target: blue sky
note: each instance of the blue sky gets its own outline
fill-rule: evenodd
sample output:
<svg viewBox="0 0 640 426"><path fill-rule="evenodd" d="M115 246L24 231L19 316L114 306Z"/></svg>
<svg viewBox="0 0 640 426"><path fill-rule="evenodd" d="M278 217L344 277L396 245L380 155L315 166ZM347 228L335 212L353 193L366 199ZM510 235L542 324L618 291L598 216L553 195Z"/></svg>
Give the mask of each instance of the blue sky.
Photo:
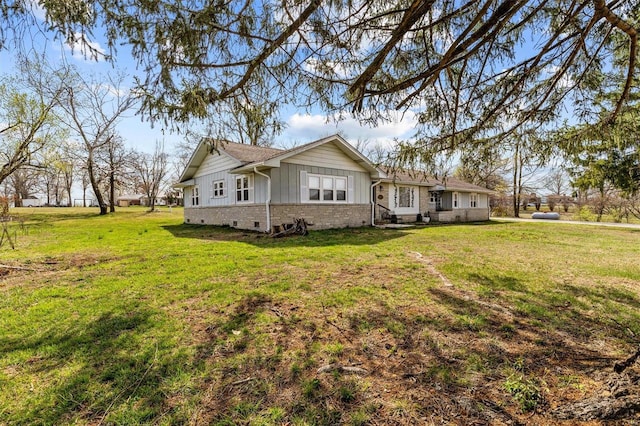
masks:
<svg viewBox="0 0 640 426"><path fill-rule="evenodd" d="M410 112L399 118L396 123L383 123L374 128L361 125L354 118L347 116L342 120L337 122L320 110L308 112L289 109L283 112L282 118L286 123L285 131L274 141L274 146L287 148L297 144L301 144L339 132L354 145L367 140L369 149L376 145L391 146L394 138L406 138L413 134L416 117ZM58 40L53 40L40 33L32 36L37 53L44 51L49 61L54 64L64 59L78 68L81 73L101 75L118 71L123 71L131 77L130 84L133 80L133 76L137 74L136 64L127 46L119 46L113 63L87 58L82 54L81 49L74 49ZM176 144L185 139L184 135L165 128L164 123L151 124L133 111L118 124L118 131L128 146L141 151L152 152L157 140L164 140L166 150L171 152ZM0 74L10 74L16 71L13 66L15 58L11 51L0 51ZM105 44L100 40L90 40L94 48L105 51ZM24 39L25 43L32 41Z"/></svg>

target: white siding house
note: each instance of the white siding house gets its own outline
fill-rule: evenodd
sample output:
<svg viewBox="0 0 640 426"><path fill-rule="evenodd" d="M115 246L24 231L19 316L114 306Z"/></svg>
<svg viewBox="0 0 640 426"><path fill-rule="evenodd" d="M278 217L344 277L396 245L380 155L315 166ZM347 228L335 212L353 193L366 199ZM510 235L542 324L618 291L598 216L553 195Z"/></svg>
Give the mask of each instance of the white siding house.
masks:
<svg viewBox="0 0 640 426"><path fill-rule="evenodd" d="M411 172L386 170L387 177L374 187L375 209L375 218L380 221L390 220L394 221L413 222L417 220L419 215L423 217L429 216L432 222L458 222L485 221L489 219L489 194L493 192L480 186L470 184L454 178L450 178L439 180L419 172Z"/></svg>
<svg viewBox="0 0 640 426"><path fill-rule="evenodd" d="M372 182L384 176L383 172L339 136L332 136L289 150L281 150L219 141L203 140L197 148L176 187L183 187L185 204L185 222L231 226L243 229L270 231L274 225L291 222L295 218L305 218L316 229L366 225L371 224L373 211L370 195Z"/></svg>
<svg viewBox="0 0 640 426"><path fill-rule="evenodd" d="M238 228L269 232L283 223L290 223L296 218L303 218L316 229L373 225L378 220L390 220L415 221L419 215L428 215L436 222L489 220L488 195L491 191L453 179L441 181L418 174L383 171L375 166L341 137L336 134L290 150L260 147L207 139L201 141L192 156L176 187L184 190L185 222L195 224L225 225Z"/></svg>

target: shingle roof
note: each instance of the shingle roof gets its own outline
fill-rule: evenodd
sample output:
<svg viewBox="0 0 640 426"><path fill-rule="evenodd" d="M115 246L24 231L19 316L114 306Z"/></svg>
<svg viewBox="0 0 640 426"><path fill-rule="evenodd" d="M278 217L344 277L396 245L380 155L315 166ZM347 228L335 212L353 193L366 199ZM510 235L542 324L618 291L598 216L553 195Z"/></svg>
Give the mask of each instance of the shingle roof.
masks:
<svg viewBox="0 0 640 426"><path fill-rule="evenodd" d="M428 186L434 186L441 183L433 177L428 175L421 171L415 171L398 169L382 168L388 177L384 180L405 183L421 184Z"/></svg>
<svg viewBox="0 0 640 426"><path fill-rule="evenodd" d="M279 167L279 162L293 156L327 143L334 143L340 150L365 169L369 171L371 175L376 177L380 176L381 171L367 158L348 144L348 142L338 135L333 135L286 150L281 150L270 148L271 153L268 151L249 153L261 158L248 161L234 170L239 171L244 171L254 166L258 167L263 166L269 161L268 167ZM226 147L221 147L224 151L238 159L240 158L235 156ZM232 149L237 148L238 144L228 145ZM243 146L238 147L243 150L243 154L247 154ZM239 153L235 155L243 155Z"/></svg>
<svg viewBox="0 0 640 426"><path fill-rule="evenodd" d="M263 161L275 156L283 153L284 151L280 149L257 146L237 143L224 141L218 141L218 148L240 161L246 164L249 163Z"/></svg>
<svg viewBox="0 0 640 426"><path fill-rule="evenodd" d="M401 183L422 185L427 186L435 186L440 185L445 187L449 191L457 191L491 193L492 191L486 188L473 184L469 183L453 177L448 177L440 179L437 179L421 171L396 169L398 170L387 169L385 171L387 175L386 181L389 181Z"/></svg>
<svg viewBox="0 0 640 426"><path fill-rule="evenodd" d="M468 192L494 193L494 191L488 189L481 186L469 183L456 178L450 177L445 178L447 179L443 179L443 184L447 190L454 191L458 190Z"/></svg>

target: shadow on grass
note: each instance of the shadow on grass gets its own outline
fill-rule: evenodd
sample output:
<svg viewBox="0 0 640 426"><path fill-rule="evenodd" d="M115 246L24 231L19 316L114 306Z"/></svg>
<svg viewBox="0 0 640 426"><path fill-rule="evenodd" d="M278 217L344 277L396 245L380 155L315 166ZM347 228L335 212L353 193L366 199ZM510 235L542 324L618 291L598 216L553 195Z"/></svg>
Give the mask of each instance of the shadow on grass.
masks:
<svg viewBox="0 0 640 426"><path fill-rule="evenodd" d="M161 391L161 384L182 364L177 356L166 355L162 342L150 343L146 334L155 326L150 319L152 312L143 310L134 312L105 314L91 322L65 330L56 330L54 326L47 332L31 337L15 339L4 337L0 338L0 355L5 356L22 352L33 353L32 357L17 367L26 374L32 374L38 378L35 395L23 394L19 398L33 399L20 411L0 413L0 423L5 421L9 424L64 424L78 422L82 423L141 424L158 417L165 408L166 395Z"/></svg>
<svg viewBox="0 0 640 426"><path fill-rule="evenodd" d="M467 280L484 286L488 289L495 290L525 291L526 287L519 279L509 276L501 276L493 277L483 274L472 273L467 275Z"/></svg>
<svg viewBox="0 0 640 426"><path fill-rule="evenodd" d="M264 248L301 247L314 247L344 245L372 245L402 237L407 233L397 229L380 229L368 227L358 228L349 228L315 231L311 230L308 236L294 235L281 238L272 238L264 233L240 230L228 227L205 225L182 224L178 225L166 225L162 227L176 238L189 238L214 241L231 241L247 243Z"/></svg>
<svg viewBox="0 0 640 426"><path fill-rule="evenodd" d="M606 346L592 346L583 326L590 323L595 331L606 334L612 331L608 322L593 322L591 317L580 312L566 313L557 310L549 314L559 316L559 321L540 324L546 318L516 311L508 313L509 305L505 300L477 300L450 288L429 290L433 300L445 311L433 312L426 306L413 305L404 309L391 309L383 300L363 302L361 306L348 311L335 307L323 309L321 314L306 311L303 306L277 302L265 296L253 295L239 302L229 315L210 328L210 340L201 346L200 357L220 374L211 382L200 403L203 415L201 422L209 424L310 424L323 425L346 424L424 424L426 418L435 423L476 424L555 424L548 414L550 405L562 402L568 386L590 377L594 370L610 370L613 360ZM508 380L532 383L538 393L530 399L537 409L525 412L504 388ZM370 373L362 377L339 373L321 374L319 367L330 363L359 366ZM530 303L541 311L552 309L552 303L541 296L531 296Z"/></svg>

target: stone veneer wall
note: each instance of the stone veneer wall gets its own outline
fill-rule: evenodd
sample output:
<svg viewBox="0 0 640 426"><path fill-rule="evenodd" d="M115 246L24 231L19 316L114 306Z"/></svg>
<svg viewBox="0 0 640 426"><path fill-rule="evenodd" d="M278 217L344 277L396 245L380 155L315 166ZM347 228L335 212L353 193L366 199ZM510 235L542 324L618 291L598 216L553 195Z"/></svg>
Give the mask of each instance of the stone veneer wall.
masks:
<svg viewBox="0 0 640 426"><path fill-rule="evenodd" d="M419 205L420 213L423 215L432 208L435 208L435 203L432 207L429 202L430 200L429 188L427 187L420 187L419 192Z"/></svg>
<svg viewBox="0 0 640 426"><path fill-rule="evenodd" d="M270 206L272 219L271 226L280 225L284 223L292 223L294 218L303 218L309 223L314 224L309 228L313 230L350 227L371 226L371 204L309 204L305 205L295 204L276 204ZM260 231L265 231L267 226L266 213L266 208L264 204L257 205L185 208L185 223L230 226L240 229ZM257 221L259 226L255 226Z"/></svg>
<svg viewBox="0 0 640 426"><path fill-rule="evenodd" d="M265 231L267 226L266 209L264 204L256 205L225 206L207 207L185 208L184 213L185 223L230 226L241 229L245 229L259 231ZM258 221L258 227L255 226Z"/></svg>
<svg viewBox="0 0 640 426"><path fill-rule="evenodd" d="M440 211L432 215L432 220L440 222L466 222L485 221L489 220L489 212L488 208L463 208L454 210Z"/></svg>
<svg viewBox="0 0 640 426"><path fill-rule="evenodd" d="M371 226L371 204L278 204L271 206L272 226L287 223L292 223L294 218L303 218L309 223L314 224L309 229L314 230L335 228Z"/></svg>

